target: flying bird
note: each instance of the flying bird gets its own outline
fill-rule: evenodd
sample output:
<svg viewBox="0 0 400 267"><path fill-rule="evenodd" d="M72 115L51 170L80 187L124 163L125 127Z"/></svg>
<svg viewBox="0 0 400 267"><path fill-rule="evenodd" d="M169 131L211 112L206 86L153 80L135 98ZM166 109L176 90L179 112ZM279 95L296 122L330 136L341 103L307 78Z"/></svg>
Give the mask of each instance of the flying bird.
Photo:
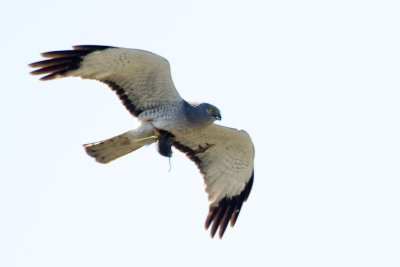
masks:
<svg viewBox="0 0 400 267"><path fill-rule="evenodd" d="M130 113L137 118L140 123L137 128L103 141L83 145L87 153L101 163L107 163L142 147L156 142L158 152L163 156L172 157L172 147L186 154L197 166L203 177L209 202L209 211L205 223L205 229L211 228L210 233L212 238L218 232L221 239L229 223L233 227L241 210L243 202L247 200L253 184L254 176L254 147L250 137L245 131L214 124L215 120L221 120L221 114L218 108L208 103L197 103L185 101L179 94L173 83L168 61L161 56L143 50L93 45L78 45L69 50L46 52L40 55L49 59L29 64L35 69L31 74L37 75L46 74L39 79L45 81L65 77L78 77L97 80L111 87Z"/></svg>

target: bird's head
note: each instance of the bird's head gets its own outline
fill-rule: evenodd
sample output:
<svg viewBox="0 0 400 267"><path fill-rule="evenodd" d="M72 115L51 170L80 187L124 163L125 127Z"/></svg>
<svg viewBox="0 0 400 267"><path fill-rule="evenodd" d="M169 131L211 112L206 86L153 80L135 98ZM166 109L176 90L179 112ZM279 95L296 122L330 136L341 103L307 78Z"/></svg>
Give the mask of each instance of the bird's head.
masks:
<svg viewBox="0 0 400 267"><path fill-rule="evenodd" d="M188 104L184 105L184 109L186 113L187 118L196 125L200 127L204 127L209 125L215 122L215 120L221 120L221 114L218 108L208 103L199 103L201 104L193 103L186 103Z"/></svg>
<svg viewBox="0 0 400 267"><path fill-rule="evenodd" d="M203 107L206 112L206 114L215 120L220 120L222 119L221 114L218 108L210 104L204 102Z"/></svg>

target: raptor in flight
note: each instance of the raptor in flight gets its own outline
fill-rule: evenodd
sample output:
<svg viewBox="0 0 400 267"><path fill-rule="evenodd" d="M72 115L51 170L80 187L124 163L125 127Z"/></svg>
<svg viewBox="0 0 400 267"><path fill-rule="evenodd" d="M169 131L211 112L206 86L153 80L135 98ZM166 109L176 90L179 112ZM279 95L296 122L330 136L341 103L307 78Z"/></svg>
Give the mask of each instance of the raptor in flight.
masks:
<svg viewBox="0 0 400 267"><path fill-rule="evenodd" d="M218 230L221 239L229 223L234 226L242 207L243 202L247 200L252 187L254 176L254 147L249 135L244 131L218 125L213 122L222 118L218 108L208 103L199 104L188 102L181 98L172 81L169 63L164 58L147 51L106 46L88 45L79 45L70 50L46 52L41 55L49 59L29 64L37 70L30 72L35 75L46 74L40 80L49 80L65 77L78 77L97 80L106 84L116 93L129 112L139 120L140 124L137 128L106 140L84 145L87 153L101 163L106 163L131 152L143 146L156 142L158 151L162 156L171 157L172 153L172 146L186 154L196 164L204 178L205 186L209 201L209 212L205 222L206 230L211 226L211 237L215 235Z"/></svg>

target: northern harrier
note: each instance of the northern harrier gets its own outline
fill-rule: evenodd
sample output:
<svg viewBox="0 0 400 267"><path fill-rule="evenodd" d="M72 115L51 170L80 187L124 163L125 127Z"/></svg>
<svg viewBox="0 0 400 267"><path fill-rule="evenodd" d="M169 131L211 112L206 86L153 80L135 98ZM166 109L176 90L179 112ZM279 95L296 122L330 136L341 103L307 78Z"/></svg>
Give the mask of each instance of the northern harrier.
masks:
<svg viewBox="0 0 400 267"><path fill-rule="evenodd" d="M139 120L140 124L137 128L112 138L102 141L83 145L87 153L101 163L106 163L131 152L145 145L157 142L157 148L160 154L170 158L172 154L172 146L186 154L198 167L204 178L205 186L209 201L209 212L205 222L206 230L211 226L211 236L213 237L219 228L219 235L221 239L230 221L232 227L238 218L243 202L247 200L252 187L254 176L254 148L250 136L244 131L213 124L215 120L221 120L221 115L219 109L211 104L205 103L197 104L185 101L175 88L172 80L168 61L157 55L143 50L91 45L74 46L73 50L46 52L41 55L49 59L30 64L30 67L39 68L31 73L35 75L46 74L41 80L49 80L71 76L97 80L106 84L114 90L127 109Z"/></svg>

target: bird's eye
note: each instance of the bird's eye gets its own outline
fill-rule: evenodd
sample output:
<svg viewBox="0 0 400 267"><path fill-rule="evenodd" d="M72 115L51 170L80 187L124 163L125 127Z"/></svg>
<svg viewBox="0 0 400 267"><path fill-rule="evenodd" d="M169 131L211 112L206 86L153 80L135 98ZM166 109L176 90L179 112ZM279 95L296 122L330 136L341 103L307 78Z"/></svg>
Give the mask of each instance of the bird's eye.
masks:
<svg viewBox="0 0 400 267"><path fill-rule="evenodd" d="M210 113L212 113L216 110L212 107L210 107L206 110Z"/></svg>

